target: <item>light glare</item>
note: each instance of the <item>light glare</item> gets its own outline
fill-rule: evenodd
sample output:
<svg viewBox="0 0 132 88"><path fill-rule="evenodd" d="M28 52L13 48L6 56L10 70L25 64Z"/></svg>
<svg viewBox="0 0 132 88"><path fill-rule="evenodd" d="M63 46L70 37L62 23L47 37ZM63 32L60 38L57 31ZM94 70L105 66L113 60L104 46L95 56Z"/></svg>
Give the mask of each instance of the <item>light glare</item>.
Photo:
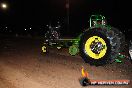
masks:
<svg viewBox="0 0 132 88"><path fill-rule="evenodd" d="M5 9L7 8L7 4L3 3L2 2L1 6L4 10Z"/></svg>

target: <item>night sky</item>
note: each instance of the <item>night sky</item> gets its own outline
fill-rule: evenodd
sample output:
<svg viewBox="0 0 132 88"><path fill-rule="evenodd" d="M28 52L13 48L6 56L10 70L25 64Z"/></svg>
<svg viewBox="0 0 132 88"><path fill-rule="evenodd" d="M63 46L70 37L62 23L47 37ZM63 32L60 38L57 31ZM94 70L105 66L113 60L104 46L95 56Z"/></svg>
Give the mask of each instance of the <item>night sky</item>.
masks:
<svg viewBox="0 0 132 88"><path fill-rule="evenodd" d="M19 27L23 27L28 25L39 26L48 24L48 22L53 20L55 18L63 20L65 23L67 18L66 0L1 0L0 3L2 2L6 2L8 5L8 9L5 10L1 9L0 10L0 24L3 25L8 25L13 26L19 28ZM88 22L90 15L95 14L100 14L104 15L107 19L110 25L121 29L122 30L130 28L132 28L132 22L129 21L132 20L131 15L132 17L130 2L125 2L125 0L121 1L122 0L70 0L69 14L70 18L70 30L80 30L88 26L89 24ZM21 29L16 29L19 30Z"/></svg>

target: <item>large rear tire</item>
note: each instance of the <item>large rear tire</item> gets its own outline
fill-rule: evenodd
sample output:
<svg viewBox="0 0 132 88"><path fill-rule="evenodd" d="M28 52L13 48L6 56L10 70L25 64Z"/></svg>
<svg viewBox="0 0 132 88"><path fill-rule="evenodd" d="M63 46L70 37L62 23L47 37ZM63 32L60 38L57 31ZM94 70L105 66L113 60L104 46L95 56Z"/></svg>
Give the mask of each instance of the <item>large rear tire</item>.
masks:
<svg viewBox="0 0 132 88"><path fill-rule="evenodd" d="M124 37L123 37L121 32L114 28L111 28L110 30L106 27L107 28L103 27L105 28L94 28L86 31L82 34L80 42L80 52L81 56L85 62L90 64L91 65L99 66L107 64L112 61L116 56L117 58L117 56L121 49L122 49L124 48L120 46L124 44L122 44L124 39Z"/></svg>

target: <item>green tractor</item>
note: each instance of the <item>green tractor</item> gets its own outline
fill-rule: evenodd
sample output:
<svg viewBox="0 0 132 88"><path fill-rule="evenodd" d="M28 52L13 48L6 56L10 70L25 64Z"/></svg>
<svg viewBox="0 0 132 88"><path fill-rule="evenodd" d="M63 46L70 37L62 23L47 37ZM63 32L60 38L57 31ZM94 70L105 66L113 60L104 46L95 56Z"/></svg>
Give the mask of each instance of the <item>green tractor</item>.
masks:
<svg viewBox="0 0 132 88"><path fill-rule="evenodd" d="M72 39L55 39L56 42L52 44L58 44L56 45L58 46L62 45L61 47L67 43L71 42L71 45L69 45L69 51L70 55L74 56L75 55L79 53L80 55L86 63L89 63L90 65L101 66L109 63L116 60L116 59L119 55L120 52L123 52L125 45L125 37L122 32L115 28L108 25L107 26L107 22L104 16L100 15L91 15L89 23L90 23L90 27L84 31L84 32L80 34L78 38ZM46 45L44 45L42 49L42 50L46 52ZM55 45L51 45L53 46Z"/></svg>

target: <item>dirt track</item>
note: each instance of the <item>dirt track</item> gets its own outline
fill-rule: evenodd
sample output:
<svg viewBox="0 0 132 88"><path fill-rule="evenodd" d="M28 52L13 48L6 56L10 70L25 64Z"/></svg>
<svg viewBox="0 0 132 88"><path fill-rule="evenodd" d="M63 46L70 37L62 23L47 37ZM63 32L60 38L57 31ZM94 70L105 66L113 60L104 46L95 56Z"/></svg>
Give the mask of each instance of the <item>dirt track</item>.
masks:
<svg viewBox="0 0 132 88"><path fill-rule="evenodd" d="M78 80L81 75L81 73L80 69L82 65L89 71L90 77L92 79L112 80L113 79L127 79L132 80L132 66L128 60L127 60L123 63L117 63L109 64L103 67L99 67L91 66L88 64L84 63L81 57L79 56L73 57L68 54L67 49L58 50L56 49L52 49L51 53L50 53L46 55L45 56L40 54L41 44L40 46L39 40L27 39L21 39L17 38L19 39L3 39L0 44L1 44L0 57L0 88L82 88L82 86L80 85ZM132 83L129 84L131 85L117 86L96 86L96 88L132 88ZM95 88L95 86L91 86L87 88Z"/></svg>

